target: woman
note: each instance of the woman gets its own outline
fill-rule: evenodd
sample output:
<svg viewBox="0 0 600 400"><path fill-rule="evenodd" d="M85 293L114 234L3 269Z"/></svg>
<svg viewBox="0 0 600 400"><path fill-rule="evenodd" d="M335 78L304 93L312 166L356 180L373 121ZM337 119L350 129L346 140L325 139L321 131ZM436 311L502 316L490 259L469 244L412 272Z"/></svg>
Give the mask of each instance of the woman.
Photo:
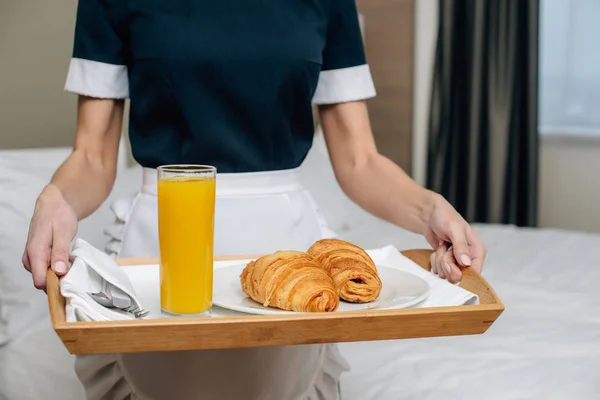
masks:
<svg viewBox="0 0 600 400"><path fill-rule="evenodd" d="M297 170L311 146L313 135L311 104L316 104L338 183L350 198L369 212L408 230L423 234L436 250L432 258L434 272L453 282L461 280L461 268L470 265L480 272L486 250L474 231L443 198L416 185L401 169L376 151L364 100L376 94L365 58L354 0L231 1L219 2L184 0L87 0L79 2L74 48L65 90L79 94L77 131L74 148L37 200L23 261L38 288L43 289L48 265L58 276L67 273L69 244L76 234L78 221L95 211L108 196L113 186L125 98L131 98L129 133L134 157L145 169L141 192L132 198L120 200L113 205L117 220L107 231L111 239L107 249L112 255L124 257L158 256L155 167L165 164L193 163L215 165L218 170L215 254L268 253L282 248L305 249L315 240L330 235L312 200L297 180ZM339 376L348 367L332 344L274 348L78 357L76 369L91 399L151 398L156 399L336 399Z"/></svg>

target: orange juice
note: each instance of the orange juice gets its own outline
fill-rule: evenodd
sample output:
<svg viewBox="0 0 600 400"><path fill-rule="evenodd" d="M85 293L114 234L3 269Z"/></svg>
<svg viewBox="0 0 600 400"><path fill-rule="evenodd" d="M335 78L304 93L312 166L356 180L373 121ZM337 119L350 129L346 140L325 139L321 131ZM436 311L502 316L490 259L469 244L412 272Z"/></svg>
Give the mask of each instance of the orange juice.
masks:
<svg viewBox="0 0 600 400"><path fill-rule="evenodd" d="M181 176L160 177L158 181L158 217L159 228L161 309L169 313L182 315L189 314L198 314L206 312L212 308L214 217L216 182L214 176Z"/></svg>

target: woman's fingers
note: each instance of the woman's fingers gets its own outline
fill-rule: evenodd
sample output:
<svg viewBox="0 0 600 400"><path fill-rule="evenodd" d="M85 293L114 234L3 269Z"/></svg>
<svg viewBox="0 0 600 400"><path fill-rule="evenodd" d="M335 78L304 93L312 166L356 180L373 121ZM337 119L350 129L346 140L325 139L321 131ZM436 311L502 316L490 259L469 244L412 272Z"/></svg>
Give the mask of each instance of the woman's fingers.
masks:
<svg viewBox="0 0 600 400"><path fill-rule="evenodd" d="M431 271L432 273L437 275L436 257L436 253L434 250L430 255L430 263Z"/></svg>
<svg viewBox="0 0 600 400"><path fill-rule="evenodd" d="M445 279L452 283L460 282L462 278L462 273L461 269L457 264L454 255L453 246L450 246L446 243L439 245L436 251L432 252L430 258L431 272L439 276L440 278Z"/></svg>
<svg viewBox="0 0 600 400"><path fill-rule="evenodd" d="M456 260L461 266L466 267L470 266L472 262L471 253L467 236L467 231L468 225L464 226L466 225L456 223L451 226L450 229L449 235L452 245L454 256Z"/></svg>
<svg viewBox="0 0 600 400"><path fill-rule="evenodd" d="M471 266L476 272L481 273L483 265L484 260L486 256L487 251L485 245L476 233L472 227L467 228L467 239L470 245L471 254L472 258L472 262Z"/></svg>
<svg viewBox="0 0 600 400"><path fill-rule="evenodd" d="M442 260L444 267L447 272L446 274L446 278L449 282L454 283L460 282L462 278L462 272L460 267L456 264L455 255L453 248L455 246L450 246L447 252L443 255Z"/></svg>
<svg viewBox="0 0 600 400"><path fill-rule="evenodd" d="M432 272L442 278L445 278L446 272L444 269L443 262L442 262L444 254L446 253L448 248L446 243L440 243L437 248L432 254L430 259L431 263Z"/></svg>
<svg viewBox="0 0 600 400"><path fill-rule="evenodd" d="M39 289L44 289L46 285L46 276L50 260L50 249L51 239L49 236L46 241L43 237L36 237L34 236L27 246L26 252L35 287Z"/></svg>
<svg viewBox="0 0 600 400"><path fill-rule="evenodd" d="M27 271L31 272L31 267L30 262L27 251L27 247L24 251L22 258L22 263L24 267Z"/></svg>
<svg viewBox="0 0 600 400"><path fill-rule="evenodd" d="M440 255L438 258L438 276L442 279L447 279L447 271L445 268L443 261L443 255Z"/></svg>
<svg viewBox="0 0 600 400"><path fill-rule="evenodd" d="M68 204L58 189L54 188L42 192L38 198L30 224L26 246L22 261L25 268L31 272L35 287L39 289L45 289L47 272L49 267L58 275L65 275L69 268L69 251L70 243L77 233L77 215L72 206Z"/></svg>
<svg viewBox="0 0 600 400"><path fill-rule="evenodd" d="M57 275L62 275L66 274L69 268L69 248L71 240L70 236L63 233L58 229L54 229L53 236L52 248L51 261L51 267Z"/></svg>

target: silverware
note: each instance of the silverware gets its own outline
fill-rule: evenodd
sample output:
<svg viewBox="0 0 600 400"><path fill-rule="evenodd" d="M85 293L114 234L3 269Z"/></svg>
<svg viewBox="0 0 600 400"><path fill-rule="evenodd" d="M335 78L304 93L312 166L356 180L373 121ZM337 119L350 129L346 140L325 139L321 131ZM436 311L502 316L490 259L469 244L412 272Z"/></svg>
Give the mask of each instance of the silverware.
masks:
<svg viewBox="0 0 600 400"><path fill-rule="evenodd" d="M129 296L125 299L124 296L118 295L114 297L109 291L109 283L103 279L100 291L95 293L88 293L89 296L99 304L108 308L116 308L132 314L137 318L141 318L149 313L149 311L139 307L136 305L132 305Z"/></svg>
<svg viewBox="0 0 600 400"><path fill-rule="evenodd" d="M114 307L112 296L108 293L108 282L102 278L102 283L100 291L95 293L88 293L96 302L105 307L110 307L108 308Z"/></svg>
<svg viewBox="0 0 600 400"><path fill-rule="evenodd" d="M150 311L136 306L131 306L124 309L123 308L124 311L132 313L136 318L141 318L147 315Z"/></svg>
<svg viewBox="0 0 600 400"><path fill-rule="evenodd" d="M132 300L129 295L124 292L119 288L114 285L110 284L109 289L110 294L112 297L114 306L121 309L129 307L132 305Z"/></svg>

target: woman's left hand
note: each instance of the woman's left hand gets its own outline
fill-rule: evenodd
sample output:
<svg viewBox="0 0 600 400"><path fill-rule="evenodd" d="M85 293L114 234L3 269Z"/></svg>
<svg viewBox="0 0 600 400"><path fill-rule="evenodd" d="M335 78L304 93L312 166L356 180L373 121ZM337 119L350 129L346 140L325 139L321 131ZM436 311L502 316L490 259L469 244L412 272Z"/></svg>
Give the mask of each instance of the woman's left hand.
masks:
<svg viewBox="0 0 600 400"><path fill-rule="evenodd" d="M319 107L319 115L330 157L337 180L346 195L368 212L380 218L412 232L423 233L435 251L431 259L433 271L452 282L459 282L462 277L461 267L470 266L480 273L486 251L484 245L471 227L442 196L425 189L419 185L395 163L378 153L371 129L365 101L355 101L323 106Z"/></svg>
<svg viewBox="0 0 600 400"><path fill-rule="evenodd" d="M486 255L486 250L485 246L475 231L450 204L441 195L436 201L429 218L428 225L424 234L427 240L434 250L430 258L432 272L452 283L460 282L462 278L462 268L471 266L476 272L481 273L483 262Z"/></svg>

